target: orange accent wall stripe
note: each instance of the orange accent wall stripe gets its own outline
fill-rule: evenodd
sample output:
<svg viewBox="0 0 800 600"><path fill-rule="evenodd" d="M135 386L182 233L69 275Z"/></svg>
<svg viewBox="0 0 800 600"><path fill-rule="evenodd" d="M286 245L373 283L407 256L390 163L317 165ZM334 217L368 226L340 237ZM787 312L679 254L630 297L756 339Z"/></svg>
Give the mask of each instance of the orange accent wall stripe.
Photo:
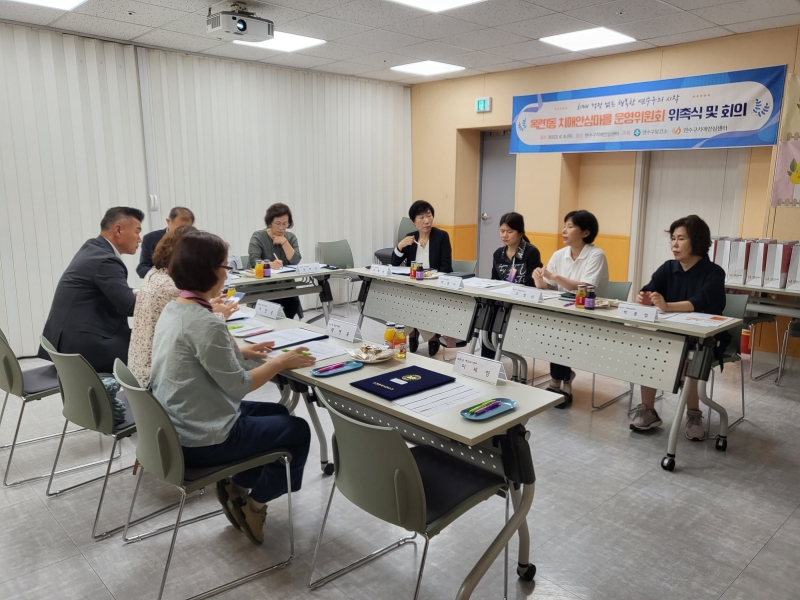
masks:
<svg viewBox="0 0 800 600"><path fill-rule="evenodd" d="M446 225L436 224L436 227L447 232L450 237L453 253L452 255L455 260L477 260L477 225L473 224L461 225Z"/></svg>
<svg viewBox="0 0 800 600"><path fill-rule="evenodd" d="M630 246L630 240L629 236L599 234L594 243L605 252L609 266L609 278L613 281L627 281L627 277ZM543 263L546 265L554 253L563 246L560 233L525 232L529 239L540 251Z"/></svg>

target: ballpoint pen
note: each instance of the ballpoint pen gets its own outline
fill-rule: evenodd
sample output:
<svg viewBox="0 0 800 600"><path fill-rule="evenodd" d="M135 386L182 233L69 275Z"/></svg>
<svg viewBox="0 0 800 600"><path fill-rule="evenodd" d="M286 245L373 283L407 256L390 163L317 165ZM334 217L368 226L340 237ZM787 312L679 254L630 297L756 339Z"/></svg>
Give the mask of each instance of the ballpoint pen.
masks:
<svg viewBox="0 0 800 600"><path fill-rule="evenodd" d="M501 402L497 401L493 401L493 402L475 412L474 415L479 415L488 412L501 405Z"/></svg>
<svg viewBox="0 0 800 600"><path fill-rule="evenodd" d="M469 411L470 414L473 414L484 407L494 402L494 400L489 400L482 403L471 408Z"/></svg>
<svg viewBox="0 0 800 600"><path fill-rule="evenodd" d="M228 330L233 330L240 329L244 326L242 325L236 325L234 326L228 326Z"/></svg>
<svg viewBox="0 0 800 600"><path fill-rule="evenodd" d="M343 362L339 363L320 368L315 371L318 373L322 373L327 372L344 367L347 364Z"/></svg>

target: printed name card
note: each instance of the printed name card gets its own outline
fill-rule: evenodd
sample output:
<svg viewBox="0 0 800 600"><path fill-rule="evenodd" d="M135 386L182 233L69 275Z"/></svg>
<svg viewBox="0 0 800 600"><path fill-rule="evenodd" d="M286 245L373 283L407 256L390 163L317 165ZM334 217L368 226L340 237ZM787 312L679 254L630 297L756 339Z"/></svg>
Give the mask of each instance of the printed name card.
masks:
<svg viewBox="0 0 800 600"><path fill-rule="evenodd" d="M370 273L381 276L390 276L390 265L374 264L370 268Z"/></svg>
<svg viewBox="0 0 800 600"><path fill-rule="evenodd" d="M453 369L454 374L462 375L485 382L496 385L499 378L506 379L504 367L501 362L461 352L459 352L455 361Z"/></svg>
<svg viewBox="0 0 800 600"><path fill-rule="evenodd" d="M334 319L330 319L326 328L326 332L330 337L350 342L354 342L361 339L361 336L358 325L356 324Z"/></svg>
<svg viewBox="0 0 800 600"><path fill-rule="evenodd" d="M543 295L543 290L531 287L519 286L514 286L511 295L515 299L533 302L541 302L544 300Z"/></svg>
<svg viewBox="0 0 800 600"><path fill-rule="evenodd" d="M624 303L620 303L617 315L632 320L651 322L657 322L658 308L654 306L645 306L637 304Z"/></svg>
<svg viewBox="0 0 800 600"><path fill-rule="evenodd" d="M276 320L286 318L282 306L276 303L270 302L263 300L258 300L255 307L256 313L259 316Z"/></svg>
<svg viewBox="0 0 800 600"><path fill-rule="evenodd" d="M304 274L316 272L321 270L321 265L317 262L313 263L298 264L295 271L299 274Z"/></svg>
<svg viewBox="0 0 800 600"><path fill-rule="evenodd" d="M441 275L438 279L438 286L448 289L458 290L463 288L463 281L462 277Z"/></svg>

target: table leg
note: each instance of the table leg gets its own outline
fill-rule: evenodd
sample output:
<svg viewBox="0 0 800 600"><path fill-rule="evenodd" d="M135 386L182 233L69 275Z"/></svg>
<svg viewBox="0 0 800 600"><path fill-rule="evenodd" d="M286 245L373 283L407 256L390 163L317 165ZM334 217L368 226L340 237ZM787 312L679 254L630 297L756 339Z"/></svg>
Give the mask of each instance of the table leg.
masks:
<svg viewBox="0 0 800 600"><path fill-rule="evenodd" d="M518 564L526 566L529 564L530 537L527 522L525 519L520 526L518 531L519 537L519 547ZM517 510L521 502L521 490L512 486L511 493L511 498L514 509Z"/></svg>
<svg viewBox="0 0 800 600"><path fill-rule="evenodd" d="M534 497L535 483L522 486L520 499L510 519L490 545L464 580L456 596L456 600L465 600L470 598L475 588L509 541L516 532L520 530L523 523L526 519ZM532 579L535 572L533 565L525 565L524 577ZM533 573L529 573L532 568Z"/></svg>
<svg viewBox="0 0 800 600"><path fill-rule="evenodd" d="M712 400L707 395L706 390L707 382L700 380L698 383L698 394L701 402L718 413L720 418L720 430L716 440L715 446L717 450L724 451L727 449L727 437L729 426L729 422L727 410Z"/></svg>
<svg viewBox="0 0 800 600"><path fill-rule="evenodd" d="M306 403L310 419L314 428L318 441L320 449L320 457L321 469L325 475L331 475L334 471L334 465L328 461L328 448L327 439L316 410L315 399L309 397L309 393L305 391L302 395Z"/></svg>
<svg viewBox="0 0 800 600"><path fill-rule="evenodd" d="M662 468L669 471L673 471L675 464L675 458L678 436L689 393L690 379L687 377L684 382L679 399L678 407L677 407L669 437L667 455L662 459L661 464Z"/></svg>

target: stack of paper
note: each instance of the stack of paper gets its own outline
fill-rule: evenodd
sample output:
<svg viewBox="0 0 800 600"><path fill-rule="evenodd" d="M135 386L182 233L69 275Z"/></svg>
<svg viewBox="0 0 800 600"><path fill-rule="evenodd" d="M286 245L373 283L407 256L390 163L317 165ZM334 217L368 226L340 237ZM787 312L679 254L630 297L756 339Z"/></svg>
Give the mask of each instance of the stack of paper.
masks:
<svg viewBox="0 0 800 600"><path fill-rule="evenodd" d="M484 289L499 287L510 286L509 282L505 281L477 278L464 279L464 287L468 287Z"/></svg>
<svg viewBox="0 0 800 600"><path fill-rule="evenodd" d="M484 398L486 394L457 381L452 383L396 400L394 404L427 416L432 416L452 408Z"/></svg>
<svg viewBox="0 0 800 600"><path fill-rule="evenodd" d="M249 319L255 316L255 311L250 309L239 309L226 319L227 322L238 321L242 320Z"/></svg>
<svg viewBox="0 0 800 600"><path fill-rule="evenodd" d="M404 275L409 276L410 274L410 267L405 266L407 267L391 267L391 273L395 275Z"/></svg>
<svg viewBox="0 0 800 600"><path fill-rule="evenodd" d="M272 340L275 344L275 349L279 349L306 344L311 341L327 338L327 335L300 328L268 333L246 338L246 341L253 343L260 343Z"/></svg>
<svg viewBox="0 0 800 600"><path fill-rule="evenodd" d="M346 349L323 341L313 341L300 344L286 348L288 351L298 347L306 347L311 355L318 361L321 361L346 354ZM283 350L271 351L268 358L275 358L283 354Z"/></svg>
<svg viewBox="0 0 800 600"><path fill-rule="evenodd" d="M247 319L243 321L239 321L228 327L230 332L233 336L243 338L251 335L255 332L260 332L264 333L273 331L274 327L265 324L255 319Z"/></svg>
<svg viewBox="0 0 800 600"><path fill-rule="evenodd" d="M679 323L689 325L707 327L717 327L731 322L734 318L715 315L692 312L681 312L679 313L659 313L659 320L669 320L670 323Z"/></svg>

